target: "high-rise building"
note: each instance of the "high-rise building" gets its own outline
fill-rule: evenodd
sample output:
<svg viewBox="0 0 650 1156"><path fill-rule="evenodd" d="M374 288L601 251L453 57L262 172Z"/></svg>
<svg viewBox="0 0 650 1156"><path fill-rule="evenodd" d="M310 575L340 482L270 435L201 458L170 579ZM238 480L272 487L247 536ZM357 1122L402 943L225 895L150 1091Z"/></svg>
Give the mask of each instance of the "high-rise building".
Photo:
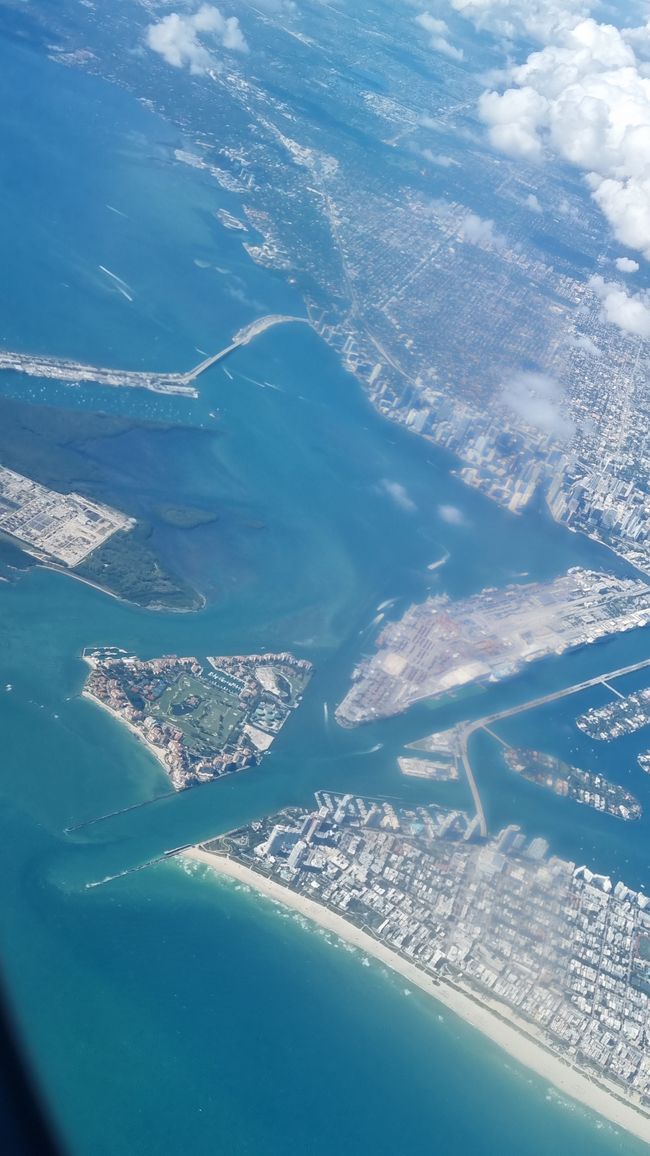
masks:
<svg viewBox="0 0 650 1156"><path fill-rule="evenodd" d="M496 843L497 849L502 853L507 854L514 850L520 830L519 826L515 824L510 824L499 833Z"/></svg>

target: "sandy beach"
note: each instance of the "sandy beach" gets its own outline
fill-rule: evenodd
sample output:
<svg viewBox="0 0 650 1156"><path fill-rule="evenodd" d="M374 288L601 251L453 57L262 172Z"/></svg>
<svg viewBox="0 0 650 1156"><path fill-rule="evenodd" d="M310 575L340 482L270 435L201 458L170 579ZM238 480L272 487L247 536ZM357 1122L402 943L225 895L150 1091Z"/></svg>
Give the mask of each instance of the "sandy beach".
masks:
<svg viewBox="0 0 650 1156"><path fill-rule="evenodd" d="M171 782L168 769L164 759L164 751L150 742L141 731L136 728L131 722L94 695L85 689L81 691L81 696L92 702L108 713L122 725L128 728L133 735L142 743L153 756L165 772L166 775Z"/></svg>
<svg viewBox="0 0 650 1156"><path fill-rule="evenodd" d="M622 1100L623 1091L590 1077L552 1053L541 1035L533 1026L518 1018L506 1007L493 1001L476 999L443 980L436 980L336 913L235 861L209 852L199 846L182 851L183 856L208 865L221 875L248 885L262 894L293 909L392 969L435 999L506 1051L512 1058L528 1068L562 1092L650 1145L650 1114Z"/></svg>

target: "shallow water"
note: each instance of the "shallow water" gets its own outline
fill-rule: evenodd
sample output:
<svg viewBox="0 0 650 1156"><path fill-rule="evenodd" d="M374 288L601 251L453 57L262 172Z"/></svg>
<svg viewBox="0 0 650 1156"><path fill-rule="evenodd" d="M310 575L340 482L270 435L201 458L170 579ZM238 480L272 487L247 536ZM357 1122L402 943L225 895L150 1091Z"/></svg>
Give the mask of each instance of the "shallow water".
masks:
<svg viewBox="0 0 650 1156"><path fill-rule="evenodd" d="M315 787L329 787L468 804L464 784L441 787L402 780L394 764L403 744L434 728L646 656L648 632L640 632L532 669L514 683L436 711L423 705L405 718L343 732L331 720L354 663L372 642L368 625L384 600L397 599L390 614L432 589L456 595L522 577L547 578L573 564L617 565L605 551L553 526L540 514L514 520L453 480L444 455L380 420L316 335L298 326L272 330L228 361L233 381L218 367L203 378L199 403L93 388L78 390L7 375L0 388L12 395L175 423L165 434L139 429L88 448L106 470L106 483L148 514L160 503L177 501L216 509L215 524L183 533L157 524L158 546L211 600L198 616L151 614L129 607L58 574L36 571L0 591L1 685L0 690L2 871L0 942L9 996L65 1138L74 1153L285 1152L291 1146L311 1153L429 1151L632 1153L640 1147L548 1090L418 993L406 997L403 984L250 894L167 862L88 891L84 885L288 803L308 803ZM118 91L6 43L0 47L3 131L11 142L2 159L0 241L6 257L2 336L8 346L137 367L183 368L268 307L299 311L295 293L245 259L238 242L209 216L226 198L199 175L169 163L175 132ZM140 745L105 714L78 696L83 683L82 646L116 644L140 654L224 652L288 646L317 664L311 689L261 769L169 798L166 777ZM476 738L477 775L492 827L511 821L553 838L556 850L643 883L648 817L631 829L533 792L499 767L493 743ZM569 750L579 741L570 700L552 714L554 750ZM149 804L66 835L65 827L141 802ZM109 266L132 290L130 303L97 268ZM530 737L550 724L541 715L516 723ZM393 482L404 488L412 509L390 497ZM453 525L442 516L449 505L461 513ZM448 561L433 573L425 568L448 553ZM649 794L639 771L633 789ZM227 270L201 269L195 258ZM25 100L8 103L18 85Z"/></svg>

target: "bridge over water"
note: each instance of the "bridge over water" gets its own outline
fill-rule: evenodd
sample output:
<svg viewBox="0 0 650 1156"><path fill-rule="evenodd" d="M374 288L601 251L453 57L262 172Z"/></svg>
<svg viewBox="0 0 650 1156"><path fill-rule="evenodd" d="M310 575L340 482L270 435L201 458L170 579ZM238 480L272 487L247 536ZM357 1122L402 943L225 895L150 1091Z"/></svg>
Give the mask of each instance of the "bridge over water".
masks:
<svg viewBox="0 0 650 1156"><path fill-rule="evenodd" d="M155 392L193 397L199 396L193 382L213 365L224 359L239 347L247 344L264 331L278 324L295 323L310 324L307 318L276 314L270 314L257 319L238 331L228 346L209 356L185 373L159 373L144 371L132 371L94 366L70 360L32 354L18 353L0 349L0 370L18 372L35 377L59 380L70 383L92 382L109 387L142 388Z"/></svg>
<svg viewBox="0 0 650 1156"><path fill-rule="evenodd" d="M190 384L210 367L226 357L236 349L243 345L247 344L257 336L273 326L290 322L309 324L309 319L287 315L268 315L254 321L237 332L228 346L216 353L207 357L196 366L185 374L178 375L183 384Z"/></svg>

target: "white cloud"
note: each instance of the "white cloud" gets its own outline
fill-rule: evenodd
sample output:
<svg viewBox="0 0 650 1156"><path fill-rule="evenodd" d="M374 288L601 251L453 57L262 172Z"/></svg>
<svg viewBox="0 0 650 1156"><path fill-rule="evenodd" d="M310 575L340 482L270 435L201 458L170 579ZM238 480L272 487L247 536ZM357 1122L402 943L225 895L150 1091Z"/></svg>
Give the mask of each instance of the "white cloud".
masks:
<svg viewBox="0 0 650 1156"><path fill-rule="evenodd" d="M586 0L451 0L452 7L480 29L489 30L510 39L523 36L546 43L554 33L588 14L590 6Z"/></svg>
<svg viewBox="0 0 650 1156"><path fill-rule="evenodd" d="M290 14L296 11L297 6L294 0L255 0L255 7L262 11L274 14Z"/></svg>
<svg viewBox="0 0 650 1156"><path fill-rule="evenodd" d="M489 219L484 219L472 212L468 212L462 221L459 230L459 234L462 240L480 247L487 246L502 251L507 245L505 237L497 232L494 221Z"/></svg>
<svg viewBox="0 0 650 1156"><path fill-rule="evenodd" d="M628 293L623 285L613 282L606 282L600 275L591 277L588 283L601 302L603 320L615 325L626 333L646 339L650 337L650 295L641 293L636 295Z"/></svg>
<svg viewBox="0 0 650 1156"><path fill-rule="evenodd" d="M445 154L435 153L429 148L417 149L413 150L426 161L439 167L448 168L459 163L452 158Z"/></svg>
<svg viewBox="0 0 650 1156"><path fill-rule="evenodd" d="M146 40L149 47L173 67L188 68L191 73L201 75L215 62L204 41L228 50L245 52L248 48L237 17L224 17L217 7L204 4L192 15L169 14L158 23L150 25L146 31Z"/></svg>
<svg viewBox="0 0 650 1156"><path fill-rule="evenodd" d="M577 336L574 336L570 341L571 346L576 349L580 350L592 357L598 359L603 356L601 349L596 344L591 337L585 334Z"/></svg>
<svg viewBox="0 0 650 1156"><path fill-rule="evenodd" d="M541 157L542 151L542 142L539 135L539 127L545 117L547 109L547 100L529 87L525 89L510 88L501 94L494 91L489 91L482 94L479 100L479 114L482 120L488 124L490 140L495 147L511 155L518 155L534 159Z"/></svg>
<svg viewBox="0 0 650 1156"><path fill-rule="evenodd" d="M380 484L381 491L390 497L397 506L404 510L411 512L416 509L416 505L402 484L388 479L383 479Z"/></svg>
<svg viewBox="0 0 650 1156"><path fill-rule="evenodd" d="M646 66L638 62L629 37L613 26L589 18L576 20L575 10L567 8L564 21L558 20L549 31L549 43L542 49L529 55L524 63L510 69L508 84L504 91L488 91L480 97L479 112L488 127L491 144L505 152L535 160L551 150L584 172L593 196L620 242L650 257L650 77ZM486 7L494 13L495 5L488 3Z"/></svg>
<svg viewBox="0 0 650 1156"><path fill-rule="evenodd" d="M416 23L429 33L429 42L432 49L446 55L452 59L459 61L463 59L463 51L455 47L448 38L449 29L445 21L435 17L427 12L421 12L415 19Z"/></svg>
<svg viewBox="0 0 650 1156"><path fill-rule="evenodd" d="M442 504L437 506L437 512L440 519L450 525L461 526L465 526L469 524L463 512L459 507L448 504Z"/></svg>
<svg viewBox="0 0 650 1156"><path fill-rule="evenodd" d="M642 251L646 258L650 257L650 175L645 179L631 178L623 180L600 179L595 173L591 183L594 198L608 219L618 240L630 248Z"/></svg>
<svg viewBox="0 0 650 1156"><path fill-rule="evenodd" d="M523 371L515 374L504 383L501 399L507 407L530 425L561 440L566 440L572 436L575 430L574 424L565 414L563 410L564 393L559 382L548 374Z"/></svg>
<svg viewBox="0 0 650 1156"><path fill-rule="evenodd" d="M616 258L615 263L617 270L624 273L636 273L639 269L639 263L636 261L624 256Z"/></svg>
<svg viewBox="0 0 650 1156"><path fill-rule="evenodd" d="M538 213L542 213L542 208L540 202L535 194L530 194L526 197L525 202L526 206L532 211Z"/></svg>

